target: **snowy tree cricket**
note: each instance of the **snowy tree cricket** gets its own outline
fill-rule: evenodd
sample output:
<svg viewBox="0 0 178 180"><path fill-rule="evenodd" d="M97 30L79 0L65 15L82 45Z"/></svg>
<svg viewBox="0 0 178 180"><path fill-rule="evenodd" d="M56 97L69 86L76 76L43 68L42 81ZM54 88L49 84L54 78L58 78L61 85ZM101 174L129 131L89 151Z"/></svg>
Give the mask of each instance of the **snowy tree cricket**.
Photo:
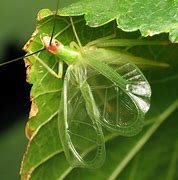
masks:
<svg viewBox="0 0 178 180"><path fill-rule="evenodd" d="M104 137L102 127L104 127L110 131L125 136L132 136L138 133L142 128L145 116L150 106L151 88L146 78L137 66L130 60L131 56L121 53L118 48L123 46L148 45L160 45L161 42L150 42L139 40L118 39L117 36L110 33L107 25L106 32L102 33L102 28L95 30L89 27L85 27L83 17L61 17L60 12L54 13L49 10L45 9L40 11L37 19L40 23L32 37L24 47L24 50L28 53L25 57L32 69L29 71L34 71L33 66L36 64L45 68L48 73L56 79L63 85L59 110L58 111L58 119L59 133L60 137L66 157L71 166L77 167L94 168L98 168L104 163L105 155L105 148ZM167 65L150 61L143 61L142 63L158 66L165 66ZM37 108L31 111L31 116L36 116L38 113ZM64 73L63 64L68 65ZM84 36L85 31L87 31L87 36ZM81 31L79 34L79 28ZM40 72L37 74L40 76Z"/></svg>

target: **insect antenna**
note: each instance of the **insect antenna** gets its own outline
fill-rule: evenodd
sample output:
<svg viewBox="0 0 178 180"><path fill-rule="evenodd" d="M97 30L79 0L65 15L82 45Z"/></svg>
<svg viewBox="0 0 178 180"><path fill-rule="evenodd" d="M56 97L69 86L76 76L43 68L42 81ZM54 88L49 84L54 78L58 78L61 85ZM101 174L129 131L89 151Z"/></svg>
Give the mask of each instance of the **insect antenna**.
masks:
<svg viewBox="0 0 178 180"><path fill-rule="evenodd" d="M54 23L51 35L51 37L49 45L51 45L54 34L55 30L56 22L56 18L59 7L59 0L57 0L56 11L54 15Z"/></svg>
<svg viewBox="0 0 178 180"><path fill-rule="evenodd" d="M24 56L19 57L11 60L7 62L1 63L0 66L3 66L11 63L16 62L22 59L30 56L38 53L45 50L45 48L43 48L35 52L28 54Z"/></svg>

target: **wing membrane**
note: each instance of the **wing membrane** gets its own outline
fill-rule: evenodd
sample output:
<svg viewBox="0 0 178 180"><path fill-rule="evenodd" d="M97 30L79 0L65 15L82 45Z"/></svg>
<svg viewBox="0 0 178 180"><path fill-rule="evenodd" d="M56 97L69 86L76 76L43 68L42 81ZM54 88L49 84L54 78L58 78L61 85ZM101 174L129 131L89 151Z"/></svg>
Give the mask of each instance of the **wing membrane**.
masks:
<svg viewBox="0 0 178 180"><path fill-rule="evenodd" d="M79 62L78 64L70 65L68 68L65 76L63 92L61 103L61 107L59 117L59 131L65 154L68 160L72 166L77 167L77 166L84 167L95 168L100 166L103 164L105 157L105 153L104 138L99 120L99 113L96 106L89 86L86 81L86 70Z"/></svg>
<svg viewBox="0 0 178 180"><path fill-rule="evenodd" d="M100 120L103 125L112 131L118 132L122 135L130 136L134 135L140 131L143 125L145 114L148 111L150 104L151 89L149 84L143 74L133 63L126 59L122 59L122 57L118 56L117 52L109 50L103 49L95 49L87 52L83 59L90 66L89 70L91 75L88 78L88 82L92 88L92 92L95 99L96 104L99 109L100 113ZM92 73L92 68L93 70L94 73Z"/></svg>

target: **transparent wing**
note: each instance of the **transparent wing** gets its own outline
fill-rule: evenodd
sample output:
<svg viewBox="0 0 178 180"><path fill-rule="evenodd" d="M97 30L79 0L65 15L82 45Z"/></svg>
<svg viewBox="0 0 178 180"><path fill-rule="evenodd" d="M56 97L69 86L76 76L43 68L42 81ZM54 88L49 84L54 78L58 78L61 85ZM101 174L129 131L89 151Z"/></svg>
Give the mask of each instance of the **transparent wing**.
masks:
<svg viewBox="0 0 178 180"><path fill-rule="evenodd" d="M86 81L86 70L79 62L78 64L70 65L68 68L65 76L64 85L61 103L61 107L59 115L59 132L62 143L67 160L70 162L71 166L78 167L82 167L95 168L100 167L103 163L105 159L105 152L104 137L102 132L102 128L99 122L99 112L94 101L90 88Z"/></svg>
<svg viewBox="0 0 178 180"><path fill-rule="evenodd" d="M150 102L151 90L150 86L143 74L134 64L127 59L123 59L121 55L118 56L117 51L113 51L104 49L97 49L93 50L88 50L82 60L86 62L90 67L88 70L89 74L87 80L91 87L94 98L97 106L100 112L100 120L102 124L110 130L118 132L122 135L129 136L137 134L141 129L143 125L145 114L148 110L150 106Z"/></svg>

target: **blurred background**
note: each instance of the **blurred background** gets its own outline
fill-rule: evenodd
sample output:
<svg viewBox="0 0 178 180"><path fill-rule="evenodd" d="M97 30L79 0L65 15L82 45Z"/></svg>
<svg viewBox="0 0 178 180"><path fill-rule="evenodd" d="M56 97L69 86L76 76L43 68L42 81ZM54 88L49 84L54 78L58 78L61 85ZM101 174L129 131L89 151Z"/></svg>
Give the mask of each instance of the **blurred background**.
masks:
<svg viewBox="0 0 178 180"><path fill-rule="evenodd" d="M19 174L20 166L22 158L26 148L27 142L25 135L25 125L28 119L28 114L30 107L30 85L26 81L26 77L25 68L23 60L3 66L0 66L0 180L13 180L20 179ZM0 43L1 41L0 50L0 63L2 63L24 55L25 54L22 50L23 45L27 42L35 28L36 24L36 16L39 10L43 8L49 8L55 11L56 7L56 0L53 1L49 0L41 1L43 0L30 1L32 0L1 0L0 5ZM60 8L78 0L60 0Z"/></svg>

